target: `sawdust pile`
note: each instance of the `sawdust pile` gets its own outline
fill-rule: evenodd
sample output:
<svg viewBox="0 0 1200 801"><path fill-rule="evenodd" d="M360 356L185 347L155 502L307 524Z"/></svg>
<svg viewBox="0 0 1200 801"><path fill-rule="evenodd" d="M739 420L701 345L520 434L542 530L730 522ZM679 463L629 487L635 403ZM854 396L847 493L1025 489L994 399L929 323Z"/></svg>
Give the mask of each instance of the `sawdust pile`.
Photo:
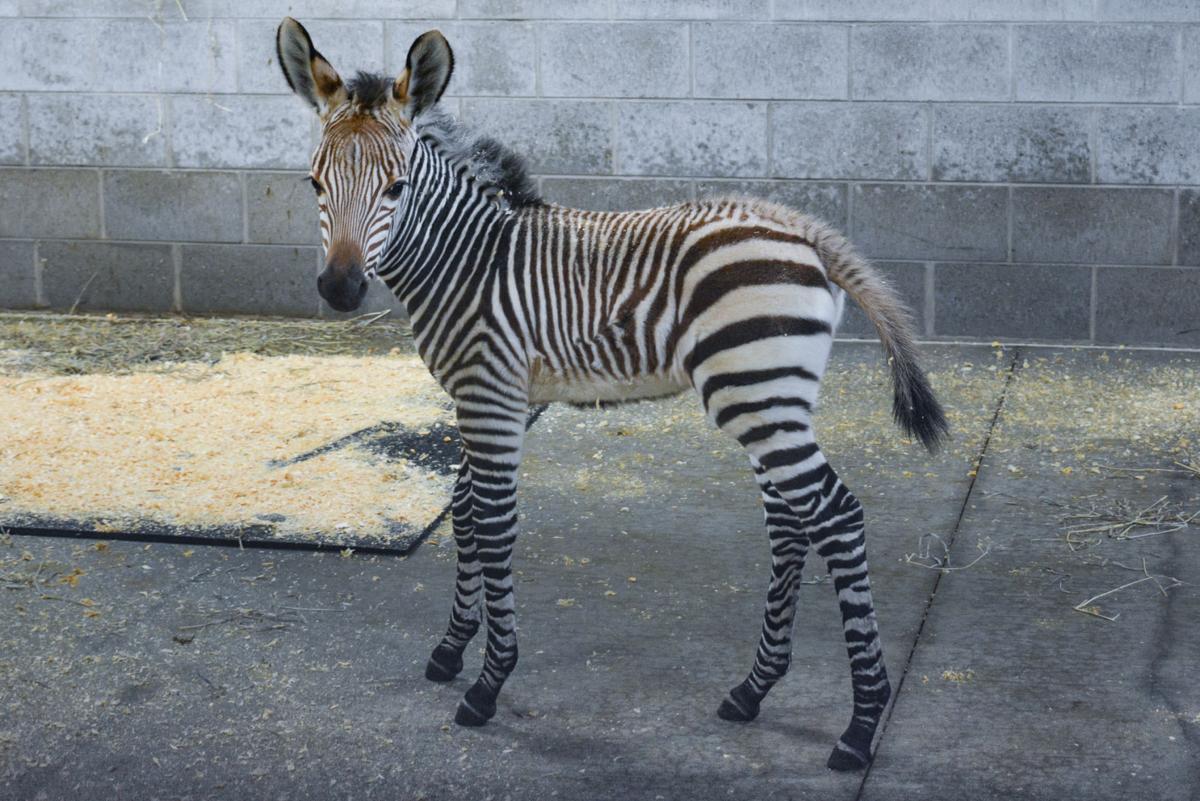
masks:
<svg viewBox="0 0 1200 801"><path fill-rule="evenodd" d="M383 463L356 448L339 449L287 467L271 467L270 460L285 459L381 421L397 421L417 431L451 419L445 396L416 356L402 353L368 357L294 355L269 358L248 353L223 355L213 363L144 363L122 371L55 376L56 369L0 374L0 522L24 516L97 520L115 530L146 521L172 526L234 526L270 523L278 535L310 537L325 531L382 539L398 523L422 528L435 518L448 499L449 480L403 461Z"/></svg>

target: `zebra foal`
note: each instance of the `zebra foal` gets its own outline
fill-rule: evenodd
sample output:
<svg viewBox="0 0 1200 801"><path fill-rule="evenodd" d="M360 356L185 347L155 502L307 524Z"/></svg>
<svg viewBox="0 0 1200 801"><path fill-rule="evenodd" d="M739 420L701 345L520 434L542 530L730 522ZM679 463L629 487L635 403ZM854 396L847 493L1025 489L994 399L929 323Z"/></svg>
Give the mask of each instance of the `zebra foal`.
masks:
<svg viewBox="0 0 1200 801"><path fill-rule="evenodd" d="M811 414L846 294L860 304L877 328L892 366L895 420L932 450L946 432L946 421L917 361L908 314L893 292L838 233L795 211L762 201L731 199L695 202L646 211L599 213L559 207L538 198L519 158L493 140L471 135L437 106L454 69L452 50L438 31L416 38L398 79L361 73L344 82L297 21L286 17L277 31L278 59L291 88L317 111L323 128L309 176L318 197L326 265L318 280L318 291L335 310L350 311L360 304L372 274L383 280L409 311L417 352L454 402L463 453L451 502L458 573L449 627L429 659L426 676L448 682L463 669L463 651L486 619L487 643L483 670L457 707L458 724L483 725L495 714L497 696L518 660L511 557L516 534L516 486L530 403L628 401L696 389L709 419L744 446L761 490L773 564L759 643L751 672L722 702L717 714L733 722L753 720L765 695L788 669L799 578L810 546L826 561L841 606L853 688L853 718L828 759L832 769L859 769L870 761L872 739L890 695L870 592L860 504L828 465L813 436Z"/></svg>

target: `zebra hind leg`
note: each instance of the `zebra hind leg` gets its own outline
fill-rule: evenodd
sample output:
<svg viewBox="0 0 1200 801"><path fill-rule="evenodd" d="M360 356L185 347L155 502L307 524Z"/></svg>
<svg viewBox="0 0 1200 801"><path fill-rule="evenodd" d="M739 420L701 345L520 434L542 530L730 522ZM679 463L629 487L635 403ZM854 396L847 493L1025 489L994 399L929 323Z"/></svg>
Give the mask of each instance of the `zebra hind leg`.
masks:
<svg viewBox="0 0 1200 801"><path fill-rule="evenodd" d="M752 669L748 677L731 691L718 710L719 718L737 722L749 722L758 715L760 703L769 691L786 673L791 662L793 624L799 586L809 544L800 519L767 480L762 465L754 464L756 478L760 486L771 551L772 567L760 639Z"/></svg>
<svg viewBox="0 0 1200 801"><path fill-rule="evenodd" d="M816 444L807 420L764 422L760 418L749 427L721 426L732 430L762 469L761 476L797 517L809 543L825 561L837 593L851 670L854 705L852 721L840 738L826 764L834 770L861 770L871 759L871 743L891 694L884 664L868 574L861 504L839 479ZM766 613L771 615L771 598Z"/></svg>
<svg viewBox="0 0 1200 801"><path fill-rule="evenodd" d="M827 762L829 768L842 771L863 769L872 759L871 745L885 709L891 697L891 690L885 667L871 592L866 554L862 506L829 466L824 464L809 523L811 544L825 562L834 585L842 617L845 641L850 664L854 706L851 722L839 739Z"/></svg>
<svg viewBox="0 0 1200 801"><path fill-rule="evenodd" d="M425 675L428 680L442 683L452 681L463 669L463 652L481 625L482 571L476 551L474 531L470 473L465 456L460 465L452 496L451 513L454 536L457 549L457 570L454 600L447 632L432 653L426 667Z"/></svg>

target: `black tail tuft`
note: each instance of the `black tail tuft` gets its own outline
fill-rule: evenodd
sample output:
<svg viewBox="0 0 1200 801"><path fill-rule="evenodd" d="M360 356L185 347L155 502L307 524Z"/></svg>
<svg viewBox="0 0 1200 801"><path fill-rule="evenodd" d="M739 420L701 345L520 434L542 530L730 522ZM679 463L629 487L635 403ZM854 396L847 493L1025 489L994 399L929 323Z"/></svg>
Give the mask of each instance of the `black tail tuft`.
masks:
<svg viewBox="0 0 1200 801"><path fill-rule="evenodd" d="M896 422L906 432L920 441L930 453L935 453L950 430L942 408L934 394L926 376L911 354L902 351L892 353L892 367L894 391L893 416Z"/></svg>

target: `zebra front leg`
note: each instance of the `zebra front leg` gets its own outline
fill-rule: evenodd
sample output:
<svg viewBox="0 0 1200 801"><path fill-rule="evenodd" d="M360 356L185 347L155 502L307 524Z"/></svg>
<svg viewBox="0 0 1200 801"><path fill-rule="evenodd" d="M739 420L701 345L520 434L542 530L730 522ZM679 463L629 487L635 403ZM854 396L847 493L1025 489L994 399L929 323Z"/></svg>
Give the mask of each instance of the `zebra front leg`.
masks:
<svg viewBox="0 0 1200 801"><path fill-rule="evenodd" d="M452 610L446 634L432 653L426 668L426 678L436 682L449 682L461 672L463 665L463 652L479 629L481 613L482 572L476 552L470 473L466 455L464 451L452 494L451 515L457 554L456 584Z"/></svg>
<svg viewBox="0 0 1200 801"><path fill-rule="evenodd" d="M755 475L760 487L771 550L772 570L765 607L762 629L753 667L748 677L731 691L718 710L719 717L728 721L748 722L757 717L761 701L769 691L786 673L791 661L793 624L799 586L808 548L808 540L802 529L802 522L771 485L761 466L754 463Z"/></svg>
<svg viewBox="0 0 1200 801"><path fill-rule="evenodd" d="M495 715L497 695L518 661L515 606L511 565L517 530L516 488L524 434L526 408L512 409L497 405L483 408L473 404L458 407L459 427L470 468L476 554L481 572L487 621L487 645L483 669L478 679L461 701L455 716L455 723L468 726L482 726Z"/></svg>

